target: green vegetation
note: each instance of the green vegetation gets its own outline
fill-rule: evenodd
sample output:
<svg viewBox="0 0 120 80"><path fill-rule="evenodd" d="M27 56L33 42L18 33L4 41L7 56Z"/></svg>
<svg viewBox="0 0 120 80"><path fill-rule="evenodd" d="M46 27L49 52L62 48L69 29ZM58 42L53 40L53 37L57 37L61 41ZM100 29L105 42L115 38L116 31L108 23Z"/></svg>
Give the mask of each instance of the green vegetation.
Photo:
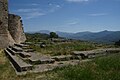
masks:
<svg viewBox="0 0 120 80"><path fill-rule="evenodd" d="M59 36L54 32L50 32L50 38L58 38Z"/></svg>
<svg viewBox="0 0 120 80"><path fill-rule="evenodd" d="M78 65L74 66L69 66L55 69L55 70L47 72L41 73L29 73L26 75L21 76L17 76L14 70L9 62L9 61L6 57L4 52L1 49L0 51L0 80L35 80L120 80L120 54L115 54L107 56L102 57L98 57L95 59L91 61L87 62L82 62ZM34 44L30 46L38 52L43 53L41 54L59 55L63 55L70 54L72 51L77 50L81 51L86 50L90 50L94 49L99 48L114 47L110 45L106 45L89 42L81 41L74 40L66 42L51 42L48 35L44 36L43 37L45 38L40 38L41 35L36 33L35 35L33 34L27 34L27 37L28 41L34 43ZM43 40L46 45L44 48L41 48L39 42L43 42Z"/></svg>
<svg viewBox="0 0 120 80"><path fill-rule="evenodd" d="M31 34L33 33L29 34L31 33L26 33L27 41L25 42L39 42L44 40L48 40L50 38L59 38L59 36L54 32L50 32L49 36L48 34L39 33L35 33Z"/></svg>
<svg viewBox="0 0 120 80"><path fill-rule="evenodd" d="M116 42L115 43L116 46L120 46L120 40Z"/></svg>
<svg viewBox="0 0 120 80"><path fill-rule="evenodd" d="M79 51L88 50L96 49L97 47L93 44L88 42L74 41L72 42L60 43L48 44L50 43L45 44L48 45L44 48L40 48L39 44L38 46L34 45L31 46L32 48L39 52L43 54L59 55L62 55L71 54L72 51L79 50Z"/></svg>
<svg viewBox="0 0 120 80"><path fill-rule="evenodd" d="M28 75L21 76L17 76L10 64L5 56L3 52L2 52L0 56L0 80L24 80L22 79L27 80L120 80L120 54L115 54L107 56L97 58L92 61L86 62L82 62L78 65L74 66L70 66L61 68L58 68L52 71L41 73L35 73L37 74L31 73L26 74Z"/></svg>
<svg viewBox="0 0 120 80"><path fill-rule="evenodd" d="M41 40L45 40L49 38L49 35L47 34L36 33L34 34L26 33L27 41L25 42L40 42Z"/></svg>
<svg viewBox="0 0 120 80"><path fill-rule="evenodd" d="M67 55L72 53L72 51L86 51L96 49L101 48L114 47L110 45L98 44L90 42L82 41L78 41L76 40L68 42L57 42L53 43L55 42L52 43L48 40L47 40L43 42L47 45L43 48L40 47L40 43L34 45L34 44L30 46L32 48L38 52L43 54L58 55Z"/></svg>
<svg viewBox="0 0 120 80"><path fill-rule="evenodd" d="M27 38L27 42L30 42L34 44L31 45L31 49L32 48L38 52L42 53L43 54L58 55L62 55L71 54L72 51L77 51L75 50L79 51L83 51L90 50L98 48L111 47L111 45L107 45L101 44L90 42L85 41L73 40L69 40L62 38L58 38L58 35L56 33L52 32L51 31L50 35L37 33L33 34L26 34ZM56 41L53 41L54 40L59 40L55 42ZM44 46L42 49L41 46ZM51 37L52 38L54 39L52 40ZM45 44L42 44L43 43Z"/></svg>
<svg viewBox="0 0 120 80"><path fill-rule="evenodd" d="M66 67L56 71L57 74L59 75L59 80L120 80L120 54L116 54L118 55L111 55L107 57L101 57L94 60L90 62L83 63L78 66L79 65L75 66L72 66ZM55 80L57 80L58 78L57 76Z"/></svg>

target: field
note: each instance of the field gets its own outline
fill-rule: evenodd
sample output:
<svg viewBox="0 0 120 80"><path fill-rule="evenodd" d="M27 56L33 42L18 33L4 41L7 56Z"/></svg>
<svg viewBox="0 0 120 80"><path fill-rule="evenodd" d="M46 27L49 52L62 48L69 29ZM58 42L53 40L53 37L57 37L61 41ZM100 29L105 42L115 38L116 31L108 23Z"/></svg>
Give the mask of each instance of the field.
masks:
<svg viewBox="0 0 120 80"><path fill-rule="evenodd" d="M72 51L84 51L96 49L100 48L104 48L111 47L111 45L100 44L89 42L82 41L78 41L64 42L52 43L52 44L48 41L45 42L46 46L43 48L41 48L39 43L35 45L31 45L31 49L32 48L36 51L43 54L49 54L53 56L56 55L67 55L72 53Z"/></svg>
<svg viewBox="0 0 120 80"><path fill-rule="evenodd" d="M42 73L38 73L36 74L30 73L26 75L22 76L17 76L14 71L14 70L11 66L8 60L5 56L3 52L1 52L0 55L0 80L120 80L120 54L115 54L103 57L100 57L88 62L83 62L76 66L70 66L56 69L52 71Z"/></svg>

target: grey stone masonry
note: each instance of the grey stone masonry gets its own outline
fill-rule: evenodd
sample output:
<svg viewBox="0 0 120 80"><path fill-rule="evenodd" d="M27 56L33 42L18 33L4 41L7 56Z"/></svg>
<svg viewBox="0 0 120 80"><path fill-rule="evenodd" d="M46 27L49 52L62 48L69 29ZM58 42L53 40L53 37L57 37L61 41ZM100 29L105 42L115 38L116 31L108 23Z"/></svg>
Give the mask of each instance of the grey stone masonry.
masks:
<svg viewBox="0 0 120 80"><path fill-rule="evenodd" d="M55 59L57 61L66 61L70 60L74 58L72 55L62 55L60 56L53 56L52 59Z"/></svg>
<svg viewBox="0 0 120 80"><path fill-rule="evenodd" d="M97 56L101 56L111 54L120 52L120 48L107 48L103 49L99 49L88 51L73 51L73 55L77 56L81 56L83 58L93 58Z"/></svg>
<svg viewBox="0 0 120 80"><path fill-rule="evenodd" d="M0 48L5 48L9 46L10 45L14 45L14 43L20 43L25 41L26 39L24 32L23 27L22 21L20 16L12 14L7 13L9 12L8 9L8 0L0 0Z"/></svg>
<svg viewBox="0 0 120 80"><path fill-rule="evenodd" d="M9 59L13 65L15 69L19 72L30 70L32 70L32 65L25 63L23 60L16 56L10 55L12 54L8 52L10 51L5 50L6 53Z"/></svg>
<svg viewBox="0 0 120 80"><path fill-rule="evenodd" d="M28 53L26 52L20 52L20 54L19 55L24 58L28 58L32 56Z"/></svg>
<svg viewBox="0 0 120 80"><path fill-rule="evenodd" d="M8 0L0 0L0 48L4 48L8 46L9 45L13 45L14 43L14 41L8 30Z"/></svg>

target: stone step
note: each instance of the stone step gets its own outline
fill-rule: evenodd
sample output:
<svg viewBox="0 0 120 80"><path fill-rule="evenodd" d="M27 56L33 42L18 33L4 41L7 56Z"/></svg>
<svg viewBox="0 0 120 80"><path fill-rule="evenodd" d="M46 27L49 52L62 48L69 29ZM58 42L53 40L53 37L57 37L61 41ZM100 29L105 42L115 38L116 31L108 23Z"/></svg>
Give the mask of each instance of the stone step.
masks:
<svg viewBox="0 0 120 80"><path fill-rule="evenodd" d="M74 59L76 59L76 57L71 55L63 55L59 56L55 56L51 58L54 59L57 61L68 61Z"/></svg>
<svg viewBox="0 0 120 80"><path fill-rule="evenodd" d="M22 48L15 46L13 46L12 49L13 50L17 52L22 52L24 50Z"/></svg>
<svg viewBox="0 0 120 80"><path fill-rule="evenodd" d="M61 61L57 62L57 61L52 64L45 64L35 65L33 70L32 71L36 73L41 72L50 71L56 68L59 68L71 65L74 65L72 66L80 64L80 60L71 60L69 61Z"/></svg>
<svg viewBox="0 0 120 80"><path fill-rule="evenodd" d="M112 53L119 53L120 52L120 48L109 48L105 50L107 51L105 52Z"/></svg>
<svg viewBox="0 0 120 80"><path fill-rule="evenodd" d="M23 51L28 52L34 52L36 50L32 49L26 49Z"/></svg>
<svg viewBox="0 0 120 80"><path fill-rule="evenodd" d="M23 58L28 58L32 56L28 53L26 52L25 52L20 52L20 54L19 55Z"/></svg>
<svg viewBox="0 0 120 80"><path fill-rule="evenodd" d="M8 47L7 50L13 55L15 55L15 53L12 49Z"/></svg>
<svg viewBox="0 0 120 80"><path fill-rule="evenodd" d="M102 56L106 55L120 52L120 48L107 48L103 49L99 49L88 51L75 51L71 52L73 53L73 55L77 56L81 56L83 58L81 59L88 58L92 58L100 56Z"/></svg>
<svg viewBox="0 0 120 80"><path fill-rule="evenodd" d="M32 64L38 65L39 64L50 64L55 62L55 60L48 57L41 56L40 58L40 56L37 58L31 58L33 57L29 58L29 62Z"/></svg>
<svg viewBox="0 0 120 80"><path fill-rule="evenodd" d="M23 44L14 44L15 46L23 48L25 47L25 48L30 46Z"/></svg>
<svg viewBox="0 0 120 80"><path fill-rule="evenodd" d="M49 58L51 57L45 56L41 56L40 59L40 63L43 64L54 63L55 61L56 60Z"/></svg>
<svg viewBox="0 0 120 80"><path fill-rule="evenodd" d="M30 63L33 64L37 65L38 64L45 64L54 63L56 61L53 59L50 58L52 57L45 55L38 55L38 54L34 52L33 52L28 53L32 55L30 56L32 57L28 58Z"/></svg>
<svg viewBox="0 0 120 80"><path fill-rule="evenodd" d="M15 52L17 51L12 50L12 48L8 47L7 50L13 55L21 53L19 52Z"/></svg>
<svg viewBox="0 0 120 80"><path fill-rule="evenodd" d="M28 71L28 70L32 70L33 66L29 64L28 64L18 57L16 56L11 55L11 53L6 49L5 48L5 52L9 59L13 65L17 72Z"/></svg>

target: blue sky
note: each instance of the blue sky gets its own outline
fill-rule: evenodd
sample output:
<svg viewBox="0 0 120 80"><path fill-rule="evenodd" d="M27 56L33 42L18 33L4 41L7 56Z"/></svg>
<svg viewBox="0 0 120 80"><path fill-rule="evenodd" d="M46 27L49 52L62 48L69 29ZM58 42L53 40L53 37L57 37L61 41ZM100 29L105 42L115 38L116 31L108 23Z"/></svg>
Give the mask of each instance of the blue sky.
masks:
<svg viewBox="0 0 120 80"><path fill-rule="evenodd" d="M33 31L46 30L55 31L72 32L77 32L88 31L92 31L94 32L106 30L115 31L120 31L120 0L9 0L9 12L12 13L16 14L21 16L23 21L25 31Z"/></svg>

